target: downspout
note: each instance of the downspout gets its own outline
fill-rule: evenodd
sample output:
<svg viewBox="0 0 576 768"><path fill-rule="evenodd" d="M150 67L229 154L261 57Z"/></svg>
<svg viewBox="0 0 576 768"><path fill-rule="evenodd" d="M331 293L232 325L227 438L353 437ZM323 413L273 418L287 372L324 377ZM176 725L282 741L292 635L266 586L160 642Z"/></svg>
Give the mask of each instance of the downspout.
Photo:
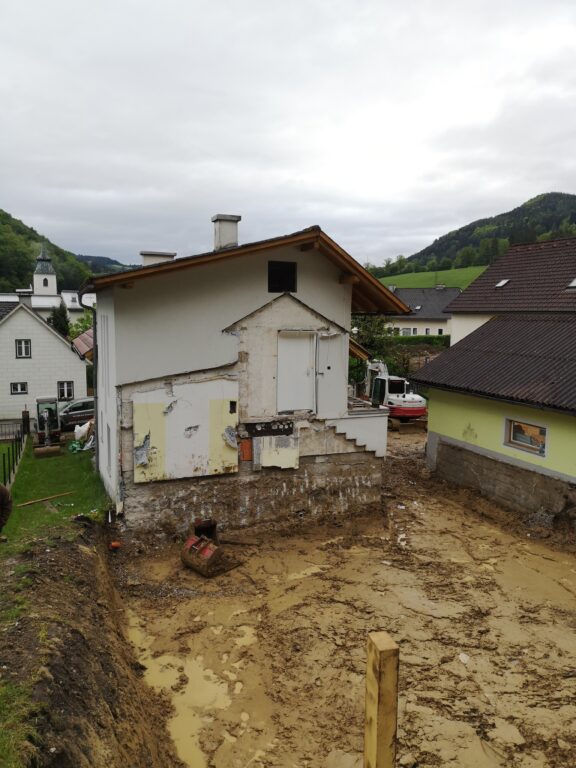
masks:
<svg viewBox="0 0 576 768"><path fill-rule="evenodd" d="M100 442L99 437L99 419L98 396L98 355L97 332L97 316L95 307L86 305L82 301L84 293L87 292L87 287L80 290L79 297L81 306L92 311L93 333L93 357L92 361L93 369L94 409L94 423L95 427L94 431L95 439L95 463L96 471L99 472L99 454L100 450L99 445Z"/></svg>

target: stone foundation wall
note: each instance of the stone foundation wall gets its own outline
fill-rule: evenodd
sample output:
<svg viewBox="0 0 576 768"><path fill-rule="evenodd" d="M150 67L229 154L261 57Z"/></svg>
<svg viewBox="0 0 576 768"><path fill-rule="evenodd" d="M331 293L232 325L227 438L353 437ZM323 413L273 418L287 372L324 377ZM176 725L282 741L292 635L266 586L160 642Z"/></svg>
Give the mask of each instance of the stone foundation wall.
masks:
<svg viewBox="0 0 576 768"><path fill-rule="evenodd" d="M125 522L129 528L154 530L163 527L184 533L196 517L213 517L221 528L234 528L252 525L256 523L286 519L317 519L329 516L353 515L370 511L380 511L384 461L367 452L358 452L300 458L300 468L294 470L264 469L255 473L249 464L241 465L239 473L234 475L134 484L130 472L125 472L123 477L125 490L124 507Z"/></svg>
<svg viewBox="0 0 576 768"><path fill-rule="evenodd" d="M576 506L576 484L571 483L487 457L460 447L445 443L440 440L437 446L436 459L436 474L443 479L478 491L505 507L518 513L525 522L531 524L552 525L564 514Z"/></svg>

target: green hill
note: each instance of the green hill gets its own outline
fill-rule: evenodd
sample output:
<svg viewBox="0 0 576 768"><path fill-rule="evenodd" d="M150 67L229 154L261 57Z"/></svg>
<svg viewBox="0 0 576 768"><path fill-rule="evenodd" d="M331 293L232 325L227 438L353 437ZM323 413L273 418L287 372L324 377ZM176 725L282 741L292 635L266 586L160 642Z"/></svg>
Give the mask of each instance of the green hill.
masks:
<svg viewBox="0 0 576 768"><path fill-rule="evenodd" d="M432 272L454 268L488 265L512 245L576 236L576 195L561 193L546 193L538 196L511 211L475 221L442 236L425 248L409 257L399 257L397 261L388 260L384 266L371 268L371 272L379 278L414 272Z"/></svg>
<svg viewBox="0 0 576 768"><path fill-rule="evenodd" d="M409 273L381 278L380 281L387 287L394 286L397 288L426 288L433 287L438 284L443 284L447 287L458 287L463 290L481 274L486 268L486 266L477 266L433 272L427 272Z"/></svg>
<svg viewBox="0 0 576 768"><path fill-rule="evenodd" d="M126 270L138 265L126 265L108 257L84 255L78 253L77 259L87 266L92 274L107 274Z"/></svg>
<svg viewBox="0 0 576 768"><path fill-rule="evenodd" d="M0 292L10 292L18 288L26 287L31 284L36 258L43 242L52 260L58 280L59 289L78 289L89 273L88 267L80 262L74 254L55 245L34 230L0 209Z"/></svg>

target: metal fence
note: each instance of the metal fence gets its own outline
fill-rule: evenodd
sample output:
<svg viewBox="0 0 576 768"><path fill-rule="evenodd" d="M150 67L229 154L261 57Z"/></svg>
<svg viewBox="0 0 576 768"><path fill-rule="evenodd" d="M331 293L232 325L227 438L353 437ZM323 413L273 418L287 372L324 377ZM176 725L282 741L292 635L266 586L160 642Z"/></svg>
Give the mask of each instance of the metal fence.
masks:
<svg viewBox="0 0 576 768"><path fill-rule="evenodd" d="M24 426L22 422L16 422L12 423L0 423L0 477L3 485L8 486L14 478L19 459L24 448L26 436Z"/></svg>

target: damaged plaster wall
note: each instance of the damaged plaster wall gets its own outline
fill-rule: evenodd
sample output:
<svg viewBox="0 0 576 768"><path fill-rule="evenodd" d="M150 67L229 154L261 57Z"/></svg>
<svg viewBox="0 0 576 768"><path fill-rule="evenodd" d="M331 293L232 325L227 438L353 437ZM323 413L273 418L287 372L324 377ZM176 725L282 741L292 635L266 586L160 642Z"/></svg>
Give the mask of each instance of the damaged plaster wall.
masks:
<svg viewBox="0 0 576 768"><path fill-rule="evenodd" d="M98 466L106 491L114 501L118 501L119 468L117 460L119 443L118 426L118 393L115 385L117 372L116 359L116 329L114 307L114 296L111 289L98 294L98 312L97 329L98 349L97 386L98 428L97 432L98 446Z"/></svg>
<svg viewBox="0 0 576 768"><path fill-rule="evenodd" d="M320 342L323 354L319 356L321 378L318 394L318 413L323 417L344 415L347 411L347 385L348 337L342 328L319 315L289 295L283 295L231 326L228 331L238 336L240 382L239 397L240 421L274 418L277 414L278 331L295 329L321 334ZM323 406L329 398L329 406Z"/></svg>

